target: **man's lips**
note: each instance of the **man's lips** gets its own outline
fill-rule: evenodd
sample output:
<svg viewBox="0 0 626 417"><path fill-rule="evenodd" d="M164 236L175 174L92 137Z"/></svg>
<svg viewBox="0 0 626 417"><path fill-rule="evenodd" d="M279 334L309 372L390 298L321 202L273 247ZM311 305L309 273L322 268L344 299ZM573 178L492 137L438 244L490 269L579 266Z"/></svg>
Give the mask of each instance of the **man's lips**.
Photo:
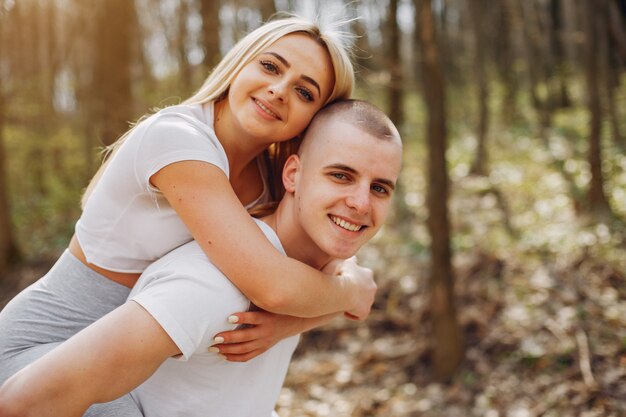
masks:
<svg viewBox="0 0 626 417"><path fill-rule="evenodd" d="M368 226L361 224L359 224L350 222L338 217L333 215L329 215L329 218L338 226L346 230L354 232L357 232Z"/></svg>

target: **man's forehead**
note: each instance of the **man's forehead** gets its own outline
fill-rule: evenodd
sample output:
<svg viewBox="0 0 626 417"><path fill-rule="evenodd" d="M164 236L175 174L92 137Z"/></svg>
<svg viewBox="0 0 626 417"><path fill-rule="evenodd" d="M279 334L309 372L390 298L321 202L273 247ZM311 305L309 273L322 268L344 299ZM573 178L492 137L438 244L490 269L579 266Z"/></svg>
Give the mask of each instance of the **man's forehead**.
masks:
<svg viewBox="0 0 626 417"><path fill-rule="evenodd" d="M353 126L352 129L332 130L327 130L328 134L314 137L302 156L314 169L339 168L363 175L384 178L394 183L400 170L402 149L397 142L386 139L378 138Z"/></svg>
<svg viewBox="0 0 626 417"><path fill-rule="evenodd" d="M402 145L399 137L377 137L360 125L358 121L349 121L343 120L336 115L314 125L312 130L308 132L301 146L301 155L306 154L311 149L317 152L322 152L326 151L330 148L339 152L341 146L345 146L349 143L351 147L361 144L365 144L372 148L372 154L378 149L385 147L397 147L401 153Z"/></svg>

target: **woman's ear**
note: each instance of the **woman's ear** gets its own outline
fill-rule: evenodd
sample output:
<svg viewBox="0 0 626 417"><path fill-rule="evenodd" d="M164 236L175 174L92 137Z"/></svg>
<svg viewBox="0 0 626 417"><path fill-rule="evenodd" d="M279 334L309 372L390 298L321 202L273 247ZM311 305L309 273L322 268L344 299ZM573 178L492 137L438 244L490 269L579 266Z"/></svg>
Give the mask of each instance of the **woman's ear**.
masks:
<svg viewBox="0 0 626 417"><path fill-rule="evenodd" d="M284 165L282 177L284 187L287 192L294 193L297 180L297 174L300 168L300 160L298 155L292 153L287 160Z"/></svg>

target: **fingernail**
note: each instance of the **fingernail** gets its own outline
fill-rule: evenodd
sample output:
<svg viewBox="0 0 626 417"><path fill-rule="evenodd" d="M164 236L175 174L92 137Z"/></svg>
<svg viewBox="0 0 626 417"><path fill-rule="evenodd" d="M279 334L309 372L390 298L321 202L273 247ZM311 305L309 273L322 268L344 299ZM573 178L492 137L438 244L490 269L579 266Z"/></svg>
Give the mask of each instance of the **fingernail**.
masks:
<svg viewBox="0 0 626 417"><path fill-rule="evenodd" d="M228 322L231 323L238 323L239 319L239 317L235 315L232 315L228 317Z"/></svg>
<svg viewBox="0 0 626 417"><path fill-rule="evenodd" d="M224 343L224 341L225 341L223 337L219 336L218 336L213 339L215 343L220 344L220 343Z"/></svg>
<svg viewBox="0 0 626 417"><path fill-rule="evenodd" d="M218 354L217 356L224 360L227 360L226 356L222 354Z"/></svg>
<svg viewBox="0 0 626 417"><path fill-rule="evenodd" d="M209 347L208 351L211 353L219 353L219 348L215 347L211 346L213 347Z"/></svg>

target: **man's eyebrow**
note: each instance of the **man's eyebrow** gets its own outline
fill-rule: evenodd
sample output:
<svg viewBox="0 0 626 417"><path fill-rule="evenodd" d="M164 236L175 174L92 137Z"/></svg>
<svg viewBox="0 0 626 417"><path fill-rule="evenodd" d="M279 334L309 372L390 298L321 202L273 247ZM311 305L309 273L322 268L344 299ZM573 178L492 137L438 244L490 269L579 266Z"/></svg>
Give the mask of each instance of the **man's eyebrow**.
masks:
<svg viewBox="0 0 626 417"><path fill-rule="evenodd" d="M290 69L291 65L284 57L279 54L275 52L269 51L267 51L263 53L269 54L273 56L277 59L285 66ZM305 75L301 75L301 78L311 84L318 90L318 93L321 97L321 89L319 85L314 79L310 77Z"/></svg>
<svg viewBox="0 0 626 417"><path fill-rule="evenodd" d="M354 174L358 174L358 171L351 167L346 165L337 163L338 164L331 164L324 167L327 169L337 169L345 171ZM375 178L374 181L382 184L386 185L392 189L390 190L395 190L395 182L391 180L383 178Z"/></svg>

